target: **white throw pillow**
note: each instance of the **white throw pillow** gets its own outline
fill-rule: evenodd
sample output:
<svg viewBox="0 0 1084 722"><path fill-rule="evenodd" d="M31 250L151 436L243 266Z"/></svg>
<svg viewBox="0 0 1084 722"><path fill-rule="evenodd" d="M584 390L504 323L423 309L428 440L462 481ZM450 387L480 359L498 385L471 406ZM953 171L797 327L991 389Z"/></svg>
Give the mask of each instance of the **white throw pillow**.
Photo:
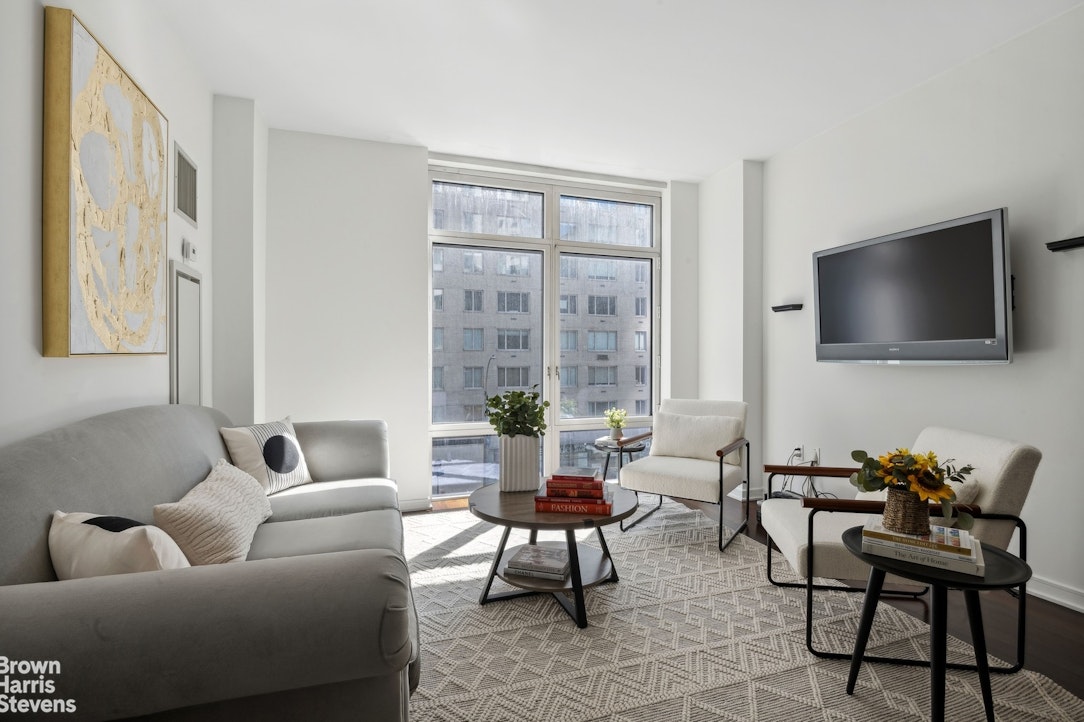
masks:
<svg viewBox="0 0 1084 722"><path fill-rule="evenodd" d="M243 427L226 427L219 429L234 464L255 478L269 494L312 481L307 465L290 418L279 421Z"/></svg>
<svg viewBox="0 0 1084 722"><path fill-rule="evenodd" d="M155 505L154 519L177 543L192 565L200 565L246 560L257 527L271 515L270 503L262 486L252 476L221 459L215 465L206 479L194 487L178 502Z"/></svg>
<svg viewBox="0 0 1084 722"><path fill-rule="evenodd" d="M653 455L692 458L714 461L718 460L716 452L742 435L742 422L738 418L726 416L704 416L677 414L661 411L656 413L653 423L652 445L649 454ZM725 458L727 464L741 465L740 451L729 453Z"/></svg>
<svg viewBox="0 0 1084 722"><path fill-rule="evenodd" d="M52 563L58 579L63 580L107 575L189 567L189 562L177 544L160 528L120 517L88 513L66 513L55 510L50 527L48 541Z"/></svg>

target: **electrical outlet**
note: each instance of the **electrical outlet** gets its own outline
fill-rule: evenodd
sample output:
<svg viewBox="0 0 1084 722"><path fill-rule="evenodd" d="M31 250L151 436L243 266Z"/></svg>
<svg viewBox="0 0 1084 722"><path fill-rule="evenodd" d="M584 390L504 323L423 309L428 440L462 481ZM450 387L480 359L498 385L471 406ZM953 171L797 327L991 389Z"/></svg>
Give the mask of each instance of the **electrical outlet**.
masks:
<svg viewBox="0 0 1084 722"><path fill-rule="evenodd" d="M820 449L817 447L813 447L808 449L808 457L812 465L819 465L820 461Z"/></svg>
<svg viewBox="0 0 1084 722"><path fill-rule="evenodd" d="M793 452L793 459L795 463L801 463L804 459L804 447L800 445L794 447Z"/></svg>

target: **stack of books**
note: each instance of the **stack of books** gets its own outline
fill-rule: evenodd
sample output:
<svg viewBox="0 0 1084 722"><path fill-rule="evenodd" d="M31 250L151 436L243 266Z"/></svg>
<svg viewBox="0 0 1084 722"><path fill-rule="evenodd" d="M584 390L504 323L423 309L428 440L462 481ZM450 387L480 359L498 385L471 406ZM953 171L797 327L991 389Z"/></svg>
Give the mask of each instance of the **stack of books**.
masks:
<svg viewBox="0 0 1084 722"><path fill-rule="evenodd" d="M893 558L898 560L940 568L949 571L979 576L983 576L985 571L981 545L976 537L971 536L968 531L932 524L930 534L923 536L898 533L883 528L881 516L873 516L867 521L862 531L862 552Z"/></svg>
<svg viewBox="0 0 1084 722"><path fill-rule="evenodd" d="M568 575L570 567L570 559L567 549L550 546L532 545L524 545L517 550L508 561L505 570L507 574L560 581L564 580Z"/></svg>
<svg viewBox="0 0 1084 722"><path fill-rule="evenodd" d="M542 490L535 498L535 510L539 512L553 512L600 515L609 515L612 511L612 495L605 490L605 485L598 467L563 467L556 470L546 479Z"/></svg>

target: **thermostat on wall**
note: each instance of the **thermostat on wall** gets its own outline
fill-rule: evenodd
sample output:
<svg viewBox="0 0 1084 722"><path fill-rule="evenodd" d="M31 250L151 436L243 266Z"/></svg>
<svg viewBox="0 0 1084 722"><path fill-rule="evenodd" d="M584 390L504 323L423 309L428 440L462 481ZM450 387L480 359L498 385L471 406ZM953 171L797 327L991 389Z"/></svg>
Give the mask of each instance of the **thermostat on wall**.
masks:
<svg viewBox="0 0 1084 722"><path fill-rule="evenodd" d="M188 262L193 263L197 261L197 250L195 245L189 240L182 238L181 251L182 258Z"/></svg>

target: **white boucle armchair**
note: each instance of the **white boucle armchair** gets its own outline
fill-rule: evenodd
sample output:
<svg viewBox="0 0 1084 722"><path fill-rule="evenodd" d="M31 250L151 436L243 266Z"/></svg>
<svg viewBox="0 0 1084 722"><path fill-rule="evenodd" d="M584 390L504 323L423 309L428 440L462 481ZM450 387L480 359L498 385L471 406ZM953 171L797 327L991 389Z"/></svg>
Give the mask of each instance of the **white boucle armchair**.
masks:
<svg viewBox="0 0 1084 722"><path fill-rule="evenodd" d="M621 527L623 531L630 529L656 511L661 505L663 496L720 504L719 548L721 552L747 525L746 517L749 494L749 441L744 437L747 404L740 401L684 399L664 399L654 419L652 431L619 440L619 446L625 446L652 438L649 454L622 466L619 475L620 486L637 493L659 494L659 502L639 518ZM740 485L744 486L743 522L724 540L723 506L726 496Z"/></svg>

